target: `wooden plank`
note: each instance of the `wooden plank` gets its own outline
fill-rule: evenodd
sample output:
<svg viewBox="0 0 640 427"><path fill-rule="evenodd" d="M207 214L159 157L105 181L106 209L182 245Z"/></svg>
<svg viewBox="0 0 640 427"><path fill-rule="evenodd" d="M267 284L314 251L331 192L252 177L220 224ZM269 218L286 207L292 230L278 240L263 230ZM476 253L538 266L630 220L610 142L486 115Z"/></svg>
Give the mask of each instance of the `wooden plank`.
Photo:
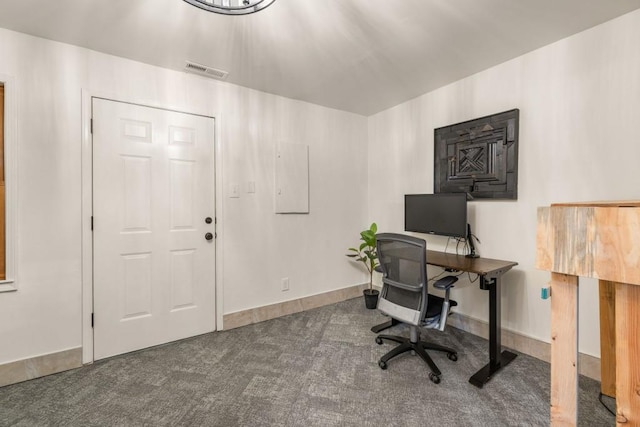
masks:
<svg viewBox="0 0 640 427"><path fill-rule="evenodd" d="M536 251L536 268L541 270L552 271L553 269L553 254L555 253L554 246L553 236L550 222L551 208L547 207L539 207L537 211Z"/></svg>
<svg viewBox="0 0 640 427"><path fill-rule="evenodd" d="M4 91L4 86L0 83L0 182L4 183L5 179L4 174L4 100L5 96Z"/></svg>
<svg viewBox="0 0 640 427"><path fill-rule="evenodd" d="M593 208L555 207L539 209L538 214L536 264L537 268L570 275L583 276L588 272L587 277L592 274L590 249L593 244L588 237L593 234L590 230L593 226Z"/></svg>
<svg viewBox="0 0 640 427"><path fill-rule="evenodd" d="M557 204L546 210L542 208L538 212L536 267L552 271L551 420L552 425L575 425L577 420L577 276L600 278L601 296L602 392L609 395L614 383L617 408L616 422L620 426L625 425L640 426L640 351L638 340L640 329L640 244L640 201L615 201ZM610 295L615 286L615 296ZM612 321L615 325L611 333Z"/></svg>
<svg viewBox="0 0 640 427"><path fill-rule="evenodd" d="M600 323L601 373L601 392L606 395L615 398L616 377L615 324L615 295L616 283L607 281L599 280L599 301Z"/></svg>
<svg viewBox="0 0 640 427"><path fill-rule="evenodd" d="M0 85L0 280L6 279L6 258L5 229L6 231L5 223L6 219L5 210L5 202L6 198L5 191L4 164L4 86Z"/></svg>
<svg viewBox="0 0 640 427"><path fill-rule="evenodd" d="M553 235L553 271L571 275L593 277L593 259L592 255L594 248L593 236L594 220L594 208L586 207L582 208L570 207L552 207L550 219Z"/></svg>
<svg viewBox="0 0 640 427"><path fill-rule="evenodd" d="M559 203L555 203L550 206L554 207L558 206L571 207L640 207L640 201L636 200L628 200L624 201L601 201L581 202Z"/></svg>
<svg viewBox="0 0 640 427"><path fill-rule="evenodd" d="M640 349L638 345L638 334L640 334L640 287L621 283L617 283L615 301L616 323L616 421L618 426L640 426Z"/></svg>
<svg viewBox="0 0 640 427"><path fill-rule="evenodd" d="M556 273L552 273L550 285L552 289L551 306L551 400L550 418L552 426L577 426L578 354L578 277Z"/></svg>
<svg viewBox="0 0 640 427"><path fill-rule="evenodd" d="M621 283L640 285L640 208L595 208L595 217L596 229L592 238L594 242L593 263L593 277Z"/></svg>
<svg viewBox="0 0 640 427"><path fill-rule="evenodd" d="M0 183L0 280L6 279L6 252L5 248L6 246L5 242L6 236L5 229L6 231L5 222L6 217L5 212L5 187L4 183Z"/></svg>
<svg viewBox="0 0 640 427"><path fill-rule="evenodd" d="M538 212L536 263L537 268L564 274L594 278L621 283L640 285L640 242L637 237L640 233L640 207L622 207L554 206L547 210L541 208Z"/></svg>

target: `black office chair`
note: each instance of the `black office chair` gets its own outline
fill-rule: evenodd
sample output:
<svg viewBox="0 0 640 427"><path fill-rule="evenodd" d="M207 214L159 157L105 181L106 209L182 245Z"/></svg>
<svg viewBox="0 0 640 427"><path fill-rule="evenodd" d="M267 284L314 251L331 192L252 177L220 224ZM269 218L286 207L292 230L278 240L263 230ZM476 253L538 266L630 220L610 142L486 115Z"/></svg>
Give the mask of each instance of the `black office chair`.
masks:
<svg viewBox="0 0 640 427"><path fill-rule="evenodd" d="M428 378L436 384L440 382L441 372L425 350L432 350L446 352L449 360L457 361L457 353L454 349L420 340L420 327L434 329L444 330L450 307L457 306L456 302L449 299L450 289L457 280L456 276L446 276L436 281L433 287L445 290L444 298L427 293L426 254L426 242L422 239L394 233L382 233L377 235L377 254L383 274L382 280L383 284L378 303L378 309L392 318L410 325L410 338L388 335L377 335L376 344L381 344L385 340L401 343L379 359L380 369L387 369L387 362L392 358L408 351L416 352L427 364L431 371Z"/></svg>

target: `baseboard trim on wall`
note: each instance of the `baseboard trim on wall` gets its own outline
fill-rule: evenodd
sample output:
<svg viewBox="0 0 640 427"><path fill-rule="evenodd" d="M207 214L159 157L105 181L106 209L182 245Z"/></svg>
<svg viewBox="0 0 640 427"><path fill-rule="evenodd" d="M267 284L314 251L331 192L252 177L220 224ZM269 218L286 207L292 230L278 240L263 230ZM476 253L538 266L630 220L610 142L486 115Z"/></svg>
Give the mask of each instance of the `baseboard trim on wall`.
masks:
<svg viewBox="0 0 640 427"><path fill-rule="evenodd" d="M21 382L64 371L80 367L82 366L82 347L71 349L8 363L0 365L0 387Z"/></svg>
<svg viewBox="0 0 640 427"><path fill-rule="evenodd" d="M349 287L311 296L269 305L236 312L223 315L223 329L227 330L284 316L308 310L362 296L363 291L369 285L363 284Z"/></svg>
<svg viewBox="0 0 640 427"><path fill-rule="evenodd" d="M502 346L515 350L544 361L550 364L550 344L528 336L502 328L501 333L501 340ZM489 326L487 322L475 319L458 313L454 313L448 319L448 325L452 326L480 337L487 339L489 338ZM600 364L600 359L596 357L579 352L579 373L590 378L600 381L601 377Z"/></svg>
<svg viewBox="0 0 640 427"><path fill-rule="evenodd" d="M312 296L223 315L224 329L227 330L284 316L343 301L361 296L367 285L358 285ZM82 366L82 347L21 360L0 365L0 387L25 381L77 368ZM501 329L502 345L546 362L550 363L550 344L507 329ZM453 313L448 320L449 325L483 338L488 339L489 331L488 323L457 313ZM600 382L600 359L583 353L579 353L579 373Z"/></svg>
<svg viewBox="0 0 640 427"><path fill-rule="evenodd" d="M227 330L280 317L331 304L361 296L367 285L359 285L351 287L303 298L241 311L223 315L223 329ZM550 344L507 329L502 329L501 338L503 347L509 348L550 363ZM475 319L459 313L454 313L448 319L449 325L483 338L489 339L489 327L488 322ZM579 373L600 382L601 375L600 368L600 359L583 353L579 353Z"/></svg>

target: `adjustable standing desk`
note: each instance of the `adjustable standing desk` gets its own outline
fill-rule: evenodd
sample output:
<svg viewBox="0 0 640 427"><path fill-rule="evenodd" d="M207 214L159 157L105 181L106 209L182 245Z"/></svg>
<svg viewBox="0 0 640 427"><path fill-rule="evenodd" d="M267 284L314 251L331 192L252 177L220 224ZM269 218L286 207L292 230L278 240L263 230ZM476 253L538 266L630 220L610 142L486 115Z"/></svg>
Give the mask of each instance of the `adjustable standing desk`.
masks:
<svg viewBox="0 0 640 427"><path fill-rule="evenodd" d="M468 258L463 255L459 255L437 251L427 250L426 260L427 264L449 269L477 274L480 279L480 289L489 290L489 363L482 368L469 379L470 383L480 388L489 381L494 374L507 365L515 358L516 354L506 350L501 352L501 276L519 263L486 258ZM392 319L374 327L370 330L377 333L398 323Z"/></svg>

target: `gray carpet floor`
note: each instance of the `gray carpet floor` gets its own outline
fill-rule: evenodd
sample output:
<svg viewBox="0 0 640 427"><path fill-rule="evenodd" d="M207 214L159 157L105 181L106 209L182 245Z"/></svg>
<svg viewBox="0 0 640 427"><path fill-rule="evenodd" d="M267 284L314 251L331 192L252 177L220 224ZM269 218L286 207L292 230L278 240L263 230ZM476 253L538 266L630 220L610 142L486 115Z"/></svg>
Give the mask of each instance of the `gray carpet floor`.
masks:
<svg viewBox="0 0 640 427"><path fill-rule="evenodd" d="M521 354L481 390L468 383L469 377L488 362L488 341L451 327L444 332L424 331L423 338L459 349L458 362L452 362L442 353L431 354L442 373L442 382L436 385L429 380L427 367L418 357L407 354L390 361L388 369L383 372L376 362L393 344L376 345L370 327L387 319L375 310L365 310L362 297L336 304L233 330L208 334L157 347L104 360L78 369L18 384L0 388L0 425L5 426L482 426L544 426L549 424L549 363ZM579 394L580 424L586 426L615 425L614 419L598 401L599 382L581 377ZM406 325L398 325L385 333L409 334Z"/></svg>

